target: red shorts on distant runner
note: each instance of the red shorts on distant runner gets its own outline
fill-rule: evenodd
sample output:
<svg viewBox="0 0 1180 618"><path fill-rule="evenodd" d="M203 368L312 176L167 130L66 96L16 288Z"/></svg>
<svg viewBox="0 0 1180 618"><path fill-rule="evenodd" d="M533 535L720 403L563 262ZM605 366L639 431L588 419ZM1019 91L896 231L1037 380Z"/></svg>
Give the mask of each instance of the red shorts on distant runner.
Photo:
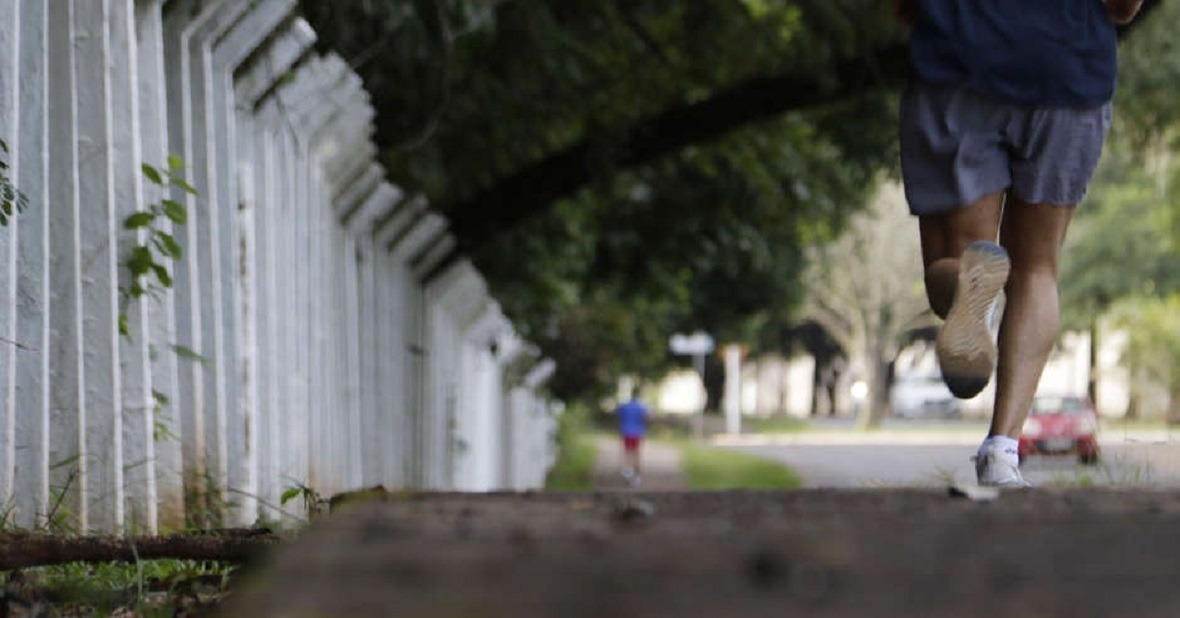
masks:
<svg viewBox="0 0 1180 618"><path fill-rule="evenodd" d="M633 452L638 450L641 442L643 438L636 436L624 436L623 438L624 448L626 452Z"/></svg>

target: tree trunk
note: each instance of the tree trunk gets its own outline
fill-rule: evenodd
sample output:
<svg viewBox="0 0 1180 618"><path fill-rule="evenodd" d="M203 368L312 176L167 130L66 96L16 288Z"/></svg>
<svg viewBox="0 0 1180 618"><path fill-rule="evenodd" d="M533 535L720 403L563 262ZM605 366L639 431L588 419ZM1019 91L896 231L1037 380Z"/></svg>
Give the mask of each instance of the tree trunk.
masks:
<svg viewBox="0 0 1180 618"><path fill-rule="evenodd" d="M1167 417L1167 424L1180 424L1180 385L1174 385L1169 394L1169 405Z"/></svg>
<svg viewBox="0 0 1180 618"><path fill-rule="evenodd" d="M874 429L878 428L888 409L887 363L882 362L879 355L873 354L864 360L867 373L864 377L868 390L858 414L857 423L857 428L863 430Z"/></svg>
<svg viewBox="0 0 1180 618"><path fill-rule="evenodd" d="M1100 364L1099 360L1100 352L1100 328L1098 315L1091 318L1090 327L1089 366L1088 385L1087 389L1089 398L1096 408L1099 404L1099 392Z"/></svg>
<svg viewBox="0 0 1180 618"><path fill-rule="evenodd" d="M103 562L116 561L133 562L138 560L157 559L211 560L231 562L243 562L258 556L278 543L279 536L265 532L240 531L230 536L204 535L184 535L180 536L123 538L111 537L66 537L48 534L17 532L0 534L0 570L60 564L71 562Z"/></svg>
<svg viewBox="0 0 1180 618"><path fill-rule="evenodd" d="M1141 380L1139 379L1137 366L1133 358L1129 356L1128 367L1128 406L1124 418L1127 420L1137 420L1141 415Z"/></svg>

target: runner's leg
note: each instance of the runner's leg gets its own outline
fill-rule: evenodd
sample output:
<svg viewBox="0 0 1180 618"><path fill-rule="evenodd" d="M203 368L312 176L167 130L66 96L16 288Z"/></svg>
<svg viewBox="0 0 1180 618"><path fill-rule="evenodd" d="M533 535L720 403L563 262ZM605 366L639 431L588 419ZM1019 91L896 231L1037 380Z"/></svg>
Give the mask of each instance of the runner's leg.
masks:
<svg viewBox="0 0 1180 618"><path fill-rule="evenodd" d="M1009 253L1011 268L1006 289L1005 310L999 334L995 406L989 435L1002 435L1018 438L1059 329L1058 268L1060 250L1075 207L1039 204L1028 204L1013 200L1004 215L1000 240Z"/></svg>
<svg viewBox="0 0 1180 618"><path fill-rule="evenodd" d="M942 213L919 216L919 223L923 261L925 268L925 287L931 309L941 318L945 319L953 301L959 273L959 257L967 246L973 242L984 240L995 241L999 229L1004 193L995 191L965 208Z"/></svg>

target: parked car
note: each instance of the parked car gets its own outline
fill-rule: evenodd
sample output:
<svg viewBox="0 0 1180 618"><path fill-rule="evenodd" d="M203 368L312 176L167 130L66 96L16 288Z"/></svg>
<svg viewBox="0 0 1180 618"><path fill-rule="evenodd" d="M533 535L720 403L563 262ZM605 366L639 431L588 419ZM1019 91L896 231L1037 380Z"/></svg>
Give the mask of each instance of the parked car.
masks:
<svg viewBox="0 0 1180 618"><path fill-rule="evenodd" d="M900 418L957 418L961 416L961 404L952 394L939 375L912 375L898 378L890 389L890 404L893 415Z"/></svg>
<svg viewBox="0 0 1180 618"><path fill-rule="evenodd" d="M1028 417L1024 424L1019 441L1019 456L1022 462L1030 455L1076 455L1082 464L1091 465L1097 463L1099 456L1099 448L1097 440L1098 421L1095 408L1088 398L1079 396L1036 396L1034 400Z"/></svg>

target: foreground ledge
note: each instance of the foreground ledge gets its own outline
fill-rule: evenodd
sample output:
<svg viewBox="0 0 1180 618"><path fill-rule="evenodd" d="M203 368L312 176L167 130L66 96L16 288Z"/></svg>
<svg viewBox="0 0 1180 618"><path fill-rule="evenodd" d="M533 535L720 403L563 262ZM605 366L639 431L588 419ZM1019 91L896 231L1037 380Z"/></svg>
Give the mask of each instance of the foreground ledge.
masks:
<svg viewBox="0 0 1180 618"><path fill-rule="evenodd" d="M1043 489L1012 492L990 501L973 501L944 490L879 490L772 492L578 493L465 495L451 494L387 496L347 507L321 521L296 542L277 551L242 583L227 615L360 615L509 617L516 616L841 616L1174 616L1180 600L1180 492L1091 489Z"/></svg>

